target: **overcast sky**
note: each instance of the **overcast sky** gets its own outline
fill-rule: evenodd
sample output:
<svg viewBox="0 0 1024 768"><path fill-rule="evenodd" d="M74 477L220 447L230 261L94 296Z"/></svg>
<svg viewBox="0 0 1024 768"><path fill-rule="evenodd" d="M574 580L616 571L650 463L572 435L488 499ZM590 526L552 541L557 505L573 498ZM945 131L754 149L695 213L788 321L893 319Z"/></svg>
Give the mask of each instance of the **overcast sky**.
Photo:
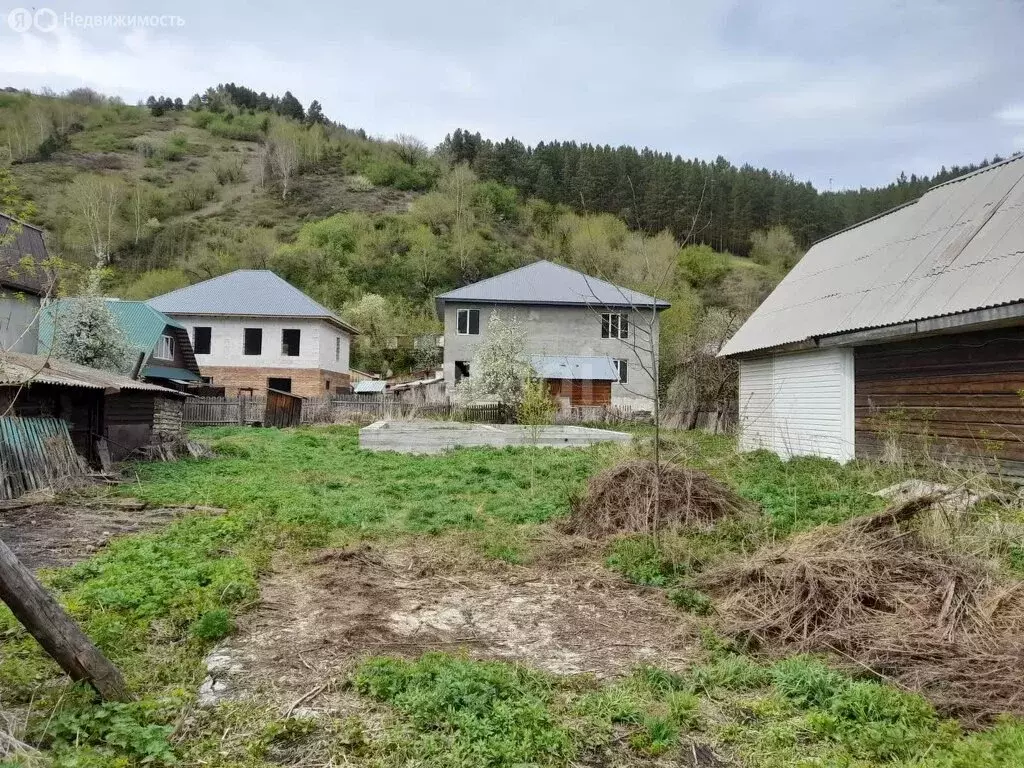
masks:
<svg viewBox="0 0 1024 768"><path fill-rule="evenodd" d="M125 3L84 0L78 3L41 5L56 12L56 29L15 31L8 20L14 5L0 6L0 86L65 89L86 85L132 102L153 93L187 97L211 84L232 81L272 93L289 89L305 104L319 98L328 117L381 136L411 132L433 145L458 126L495 138L514 136L526 142L561 139L642 146L710 160L720 154L733 161L785 171L825 189L887 183L901 171L922 173L1024 148L1024 0L518 0L514 3L453 0L336 1L315 3L178 1ZM162 14L178 16L185 24L154 28L66 26L66 14ZM35 15L47 28L55 15Z"/></svg>

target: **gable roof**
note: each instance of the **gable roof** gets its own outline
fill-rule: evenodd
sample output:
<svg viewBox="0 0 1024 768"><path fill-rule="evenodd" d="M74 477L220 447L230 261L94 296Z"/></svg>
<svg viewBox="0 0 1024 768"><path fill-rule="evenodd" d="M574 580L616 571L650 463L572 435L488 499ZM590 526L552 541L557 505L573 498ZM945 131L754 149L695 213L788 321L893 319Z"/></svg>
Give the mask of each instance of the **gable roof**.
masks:
<svg viewBox="0 0 1024 768"><path fill-rule="evenodd" d="M316 318L324 319L354 335L359 331L270 270L253 270L241 269L148 300L150 306L170 315L228 315L258 317Z"/></svg>
<svg viewBox="0 0 1024 768"><path fill-rule="evenodd" d="M442 315L444 302L472 302L513 304L576 305L612 307L639 307L655 305L658 310L669 308L669 303L588 275L549 261L542 260L437 296L438 313Z"/></svg>
<svg viewBox="0 0 1024 768"><path fill-rule="evenodd" d="M0 213L0 285L36 295L45 295L52 277L43 263L48 259L48 255L42 230L32 225L19 221ZM17 233L12 237L7 233L13 221L18 227Z"/></svg>
<svg viewBox="0 0 1024 768"><path fill-rule="evenodd" d="M917 200L859 224L816 243L724 347L721 354L727 356L811 340L821 337L899 324L1024 302L1024 156L1018 156L934 187Z"/></svg>
<svg viewBox="0 0 1024 768"><path fill-rule="evenodd" d="M182 353L187 369L167 369L175 371L175 375L162 377L189 380L200 380L199 370L186 328L177 321L144 302L108 298L103 301L115 317L129 346L140 352L145 352L149 361L159 339L169 327ZM60 299L47 304L40 313L39 330L39 352L46 355L52 344L55 320L71 306L74 299ZM142 370L143 376L158 377L149 366Z"/></svg>

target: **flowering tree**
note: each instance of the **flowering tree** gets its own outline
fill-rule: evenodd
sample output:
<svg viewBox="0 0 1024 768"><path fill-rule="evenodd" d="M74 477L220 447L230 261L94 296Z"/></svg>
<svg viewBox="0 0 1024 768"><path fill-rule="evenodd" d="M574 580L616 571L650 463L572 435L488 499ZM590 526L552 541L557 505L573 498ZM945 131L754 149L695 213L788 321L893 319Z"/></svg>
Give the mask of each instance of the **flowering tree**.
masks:
<svg viewBox="0 0 1024 768"><path fill-rule="evenodd" d="M517 405L521 402L524 383L535 374L525 350L525 335L518 320L513 318L506 322L495 311L489 320L486 339L478 347L470 365L471 375L458 383L455 390L456 401L464 404L482 400L495 401L507 405Z"/></svg>
<svg viewBox="0 0 1024 768"><path fill-rule="evenodd" d="M62 302L60 311L54 317L54 331L51 353L54 357L85 366L122 373L128 373L133 363L134 353L114 315L107 306L100 292L101 270L97 268L89 272L83 295Z"/></svg>

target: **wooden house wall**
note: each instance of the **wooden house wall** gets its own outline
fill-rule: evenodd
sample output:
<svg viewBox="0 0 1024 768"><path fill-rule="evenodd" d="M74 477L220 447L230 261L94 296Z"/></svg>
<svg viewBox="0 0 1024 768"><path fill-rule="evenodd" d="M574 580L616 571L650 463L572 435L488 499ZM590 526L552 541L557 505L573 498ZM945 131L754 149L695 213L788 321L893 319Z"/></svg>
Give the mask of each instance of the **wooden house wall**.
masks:
<svg viewBox="0 0 1024 768"><path fill-rule="evenodd" d="M13 386L0 386L0 413L24 417L51 416L62 419L68 423L72 441L77 451L91 463L96 461L95 441L103 432L103 392L99 389L80 387L59 386L37 382L23 387Z"/></svg>
<svg viewBox="0 0 1024 768"><path fill-rule="evenodd" d="M154 409L154 392L131 390L122 390L121 392L107 396L105 406L106 435L108 440L111 458L115 461L121 460L135 450L150 443L153 429Z"/></svg>
<svg viewBox="0 0 1024 768"><path fill-rule="evenodd" d="M1020 326L915 339L910 341L860 347L855 350L856 450L858 457L877 457L883 453L887 441L895 440L926 449L938 459L997 459L1003 468L1016 474L1024 469L1024 327Z"/></svg>
<svg viewBox="0 0 1024 768"><path fill-rule="evenodd" d="M581 380L567 380L549 379L547 382L550 394L556 398L568 398L571 406L611 406L611 381Z"/></svg>

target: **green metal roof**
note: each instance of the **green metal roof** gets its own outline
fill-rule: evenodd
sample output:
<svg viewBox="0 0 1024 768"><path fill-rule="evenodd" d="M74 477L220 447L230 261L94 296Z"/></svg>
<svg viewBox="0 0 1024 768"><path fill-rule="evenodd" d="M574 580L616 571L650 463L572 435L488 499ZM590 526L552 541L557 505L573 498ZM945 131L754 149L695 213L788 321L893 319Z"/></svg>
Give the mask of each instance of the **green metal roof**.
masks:
<svg viewBox="0 0 1024 768"><path fill-rule="evenodd" d="M159 366L145 366L142 370L142 376L148 378L155 378L176 380L183 381L194 381L199 382L203 379L191 371L183 368Z"/></svg>
<svg viewBox="0 0 1024 768"><path fill-rule="evenodd" d="M151 356L158 341L168 326L179 330L187 336L186 329L177 321L150 306L146 302L114 299L104 299L105 303L117 320L130 347ZM70 305L73 299L59 299L48 303L40 313L39 328L39 354L47 354L51 346L54 332L54 318L59 317L62 310Z"/></svg>

